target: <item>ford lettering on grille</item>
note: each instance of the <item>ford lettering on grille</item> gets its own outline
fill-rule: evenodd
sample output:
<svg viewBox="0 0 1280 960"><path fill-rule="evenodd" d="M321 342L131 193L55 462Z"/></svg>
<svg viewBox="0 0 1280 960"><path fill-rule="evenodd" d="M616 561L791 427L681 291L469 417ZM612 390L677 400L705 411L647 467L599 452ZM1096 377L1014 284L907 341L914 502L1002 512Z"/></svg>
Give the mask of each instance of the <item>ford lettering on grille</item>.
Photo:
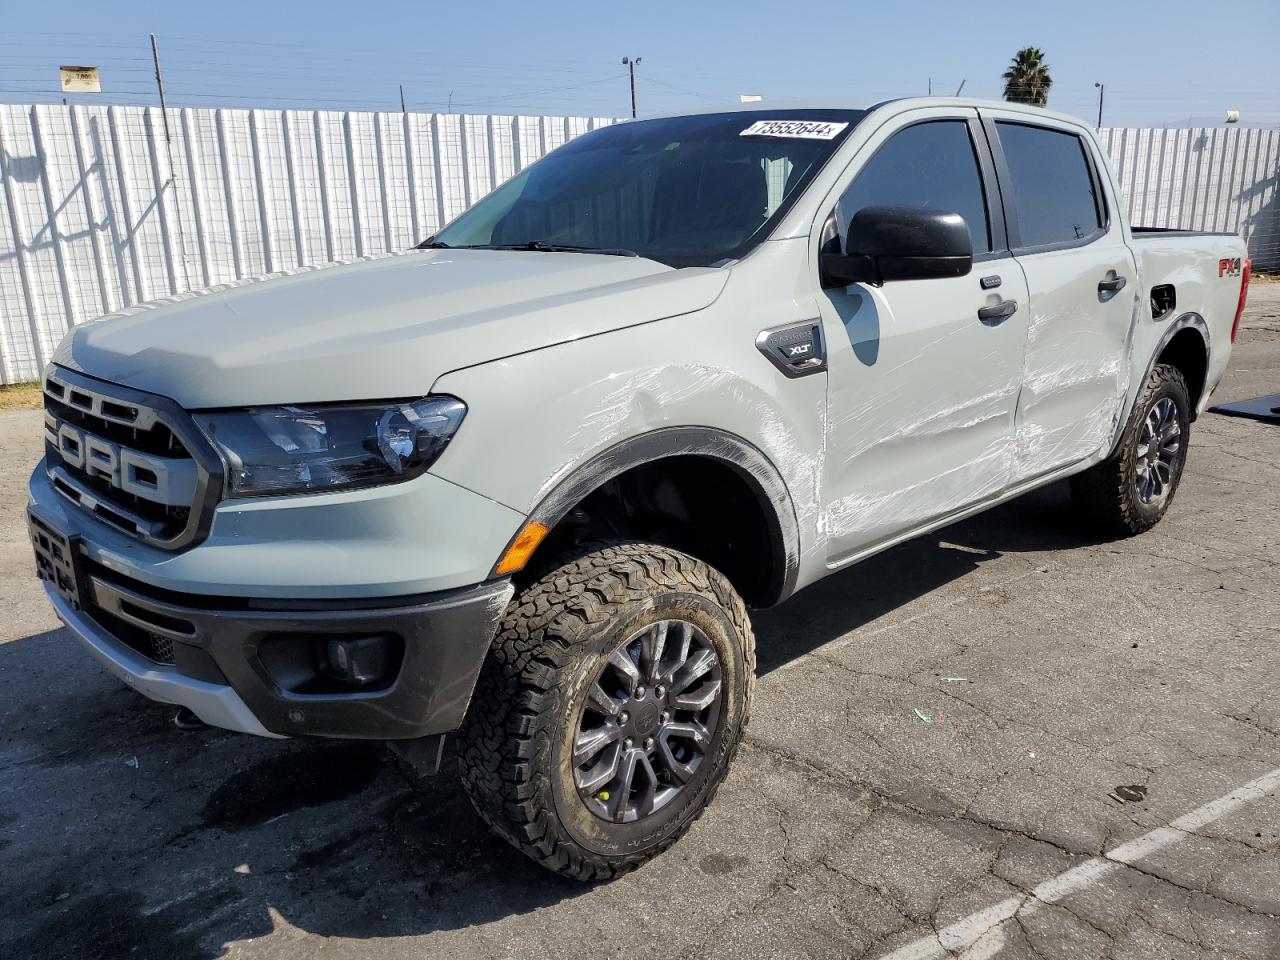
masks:
<svg viewBox="0 0 1280 960"><path fill-rule="evenodd" d="M200 434L185 411L169 399L86 376L55 365L44 377L47 473L56 491L87 513L150 544L167 549L183 549L206 536L222 486L221 464L216 454Z"/></svg>
<svg viewBox="0 0 1280 960"><path fill-rule="evenodd" d="M64 465L92 477L104 480L112 486L140 498L169 506L190 506L195 496L197 472L194 460L155 457L123 446L88 432L71 423L59 420L53 414L45 412L46 437L58 450Z"/></svg>

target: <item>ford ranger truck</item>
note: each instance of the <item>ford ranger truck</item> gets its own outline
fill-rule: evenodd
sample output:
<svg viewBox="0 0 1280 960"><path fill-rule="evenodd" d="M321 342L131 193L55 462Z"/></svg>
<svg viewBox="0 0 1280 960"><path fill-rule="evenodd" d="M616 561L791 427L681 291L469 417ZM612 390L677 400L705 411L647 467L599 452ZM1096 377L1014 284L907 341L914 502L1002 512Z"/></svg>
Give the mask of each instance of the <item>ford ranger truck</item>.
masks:
<svg viewBox="0 0 1280 960"><path fill-rule="evenodd" d="M766 107L620 123L582 135L518 174L411 252L144 307L70 332L44 376L46 456L30 480L30 528L41 578L58 615L103 666L146 697L187 708L208 724L262 736L388 740L415 769L432 770L453 734L463 787L492 829L547 868L585 881L613 878L669 847L709 803L738 747L749 714L756 652L749 614L884 549L1066 477L1082 514L1117 535L1139 534L1160 520L1177 493L1193 422L1224 375L1250 269L1238 236L1133 228L1104 153L1087 124L1031 106L950 98L896 100L864 109Z"/></svg>

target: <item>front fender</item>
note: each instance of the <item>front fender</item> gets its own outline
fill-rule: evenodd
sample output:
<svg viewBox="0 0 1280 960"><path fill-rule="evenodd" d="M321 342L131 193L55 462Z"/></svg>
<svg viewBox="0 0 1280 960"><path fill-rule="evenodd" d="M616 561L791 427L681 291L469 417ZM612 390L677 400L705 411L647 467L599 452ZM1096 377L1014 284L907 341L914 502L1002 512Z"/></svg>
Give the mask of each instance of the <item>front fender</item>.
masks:
<svg viewBox="0 0 1280 960"><path fill-rule="evenodd" d="M825 404L825 374L787 381L755 347L756 328L748 319L698 316L661 321L450 373L438 381L433 390L461 397L469 411L458 434L432 472L528 515L557 519L591 490L629 467L666 456L695 453L726 461L752 480L777 520L777 537L786 560L788 593L815 539Z"/></svg>

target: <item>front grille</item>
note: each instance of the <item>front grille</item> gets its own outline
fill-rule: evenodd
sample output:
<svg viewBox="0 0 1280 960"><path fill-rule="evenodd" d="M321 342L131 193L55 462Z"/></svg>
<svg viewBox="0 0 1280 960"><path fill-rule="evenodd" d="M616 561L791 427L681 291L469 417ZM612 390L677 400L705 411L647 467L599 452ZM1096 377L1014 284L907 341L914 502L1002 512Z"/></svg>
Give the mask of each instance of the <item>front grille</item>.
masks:
<svg viewBox="0 0 1280 960"><path fill-rule="evenodd" d="M151 643L152 653L151 659L158 663L165 664L174 664L174 646L173 641L157 634L150 634L149 638Z"/></svg>
<svg viewBox="0 0 1280 960"><path fill-rule="evenodd" d="M167 399L111 384L56 367L47 374L44 382L46 454L50 478L55 489L65 498L102 521L154 545L170 548L185 547L202 537L221 486L220 464L184 411Z"/></svg>

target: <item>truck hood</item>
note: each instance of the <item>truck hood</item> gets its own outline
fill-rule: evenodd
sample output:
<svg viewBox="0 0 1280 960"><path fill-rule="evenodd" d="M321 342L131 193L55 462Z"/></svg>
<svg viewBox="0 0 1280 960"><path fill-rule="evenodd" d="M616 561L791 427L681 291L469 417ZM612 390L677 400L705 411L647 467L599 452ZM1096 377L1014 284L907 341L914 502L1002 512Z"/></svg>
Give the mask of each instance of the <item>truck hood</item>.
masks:
<svg viewBox="0 0 1280 960"><path fill-rule="evenodd" d="M189 409L270 404L401 398L425 395L439 376L456 369L641 323L696 311L716 300L729 272L711 268L675 269L644 258L520 251L432 250L297 273L137 308L75 329L58 348L54 362L89 375L166 396Z"/></svg>

